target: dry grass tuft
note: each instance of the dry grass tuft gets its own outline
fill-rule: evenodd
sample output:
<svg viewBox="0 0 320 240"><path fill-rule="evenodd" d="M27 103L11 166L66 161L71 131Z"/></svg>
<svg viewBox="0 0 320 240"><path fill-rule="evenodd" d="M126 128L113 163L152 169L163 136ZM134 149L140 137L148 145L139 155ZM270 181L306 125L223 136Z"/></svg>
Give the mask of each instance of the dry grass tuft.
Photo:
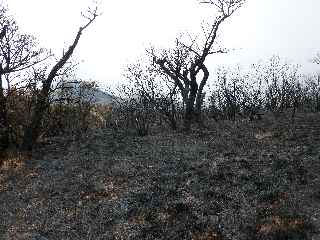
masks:
<svg viewBox="0 0 320 240"><path fill-rule="evenodd" d="M25 166L26 161L30 160L31 159L31 155L30 153L20 152L12 150L10 151L8 151L5 153L3 155L0 159L0 170L7 170L5 171L12 170L22 170Z"/></svg>
<svg viewBox="0 0 320 240"><path fill-rule="evenodd" d="M279 236L292 236L295 234L303 234L307 228L307 225L305 221L301 218L290 218L279 216L273 216L269 218L264 221L266 222L257 226L257 232L258 236L261 236L258 238L264 239L268 236L273 238L271 239L279 239L274 237Z"/></svg>
<svg viewBox="0 0 320 240"><path fill-rule="evenodd" d="M211 230L208 231L203 233L201 233L193 234L192 239L193 240L221 240L223 239L221 235L222 234L219 234Z"/></svg>

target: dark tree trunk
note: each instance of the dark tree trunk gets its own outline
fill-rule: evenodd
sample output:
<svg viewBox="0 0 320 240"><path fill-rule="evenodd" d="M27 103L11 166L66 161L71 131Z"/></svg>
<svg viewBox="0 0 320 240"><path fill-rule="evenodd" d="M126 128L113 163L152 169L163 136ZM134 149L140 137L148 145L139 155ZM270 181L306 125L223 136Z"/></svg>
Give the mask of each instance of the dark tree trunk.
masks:
<svg viewBox="0 0 320 240"><path fill-rule="evenodd" d="M7 117L6 104L6 99L1 96L0 97L0 152L2 152L6 150L9 146L9 133ZM2 95L1 93L0 95Z"/></svg>
<svg viewBox="0 0 320 240"><path fill-rule="evenodd" d="M170 123L172 130L177 130L177 126L176 115L176 111L174 103L173 102L171 108Z"/></svg>
<svg viewBox="0 0 320 240"><path fill-rule="evenodd" d="M30 124L27 126L24 132L24 136L23 141L21 148L21 150L26 151L31 151L33 146L37 139L40 133L41 129L41 123L43 119L44 114L48 107L48 97L46 92L43 88L37 99L36 105L32 115Z"/></svg>
<svg viewBox="0 0 320 240"><path fill-rule="evenodd" d="M41 128L41 125L45 112L49 106L48 102L49 94L53 80L57 75L59 70L62 69L65 64L69 59L72 55L74 50L78 43L82 32L84 28L80 28L75 39L73 43L68 50L55 65L54 65L47 78L43 83L43 86L37 99L35 107L31 117L31 121L29 125L25 129L23 141L21 148L24 151L31 151L36 141L39 136Z"/></svg>
<svg viewBox="0 0 320 240"><path fill-rule="evenodd" d="M88 19L88 23L82 27L80 27L74 40L72 44L59 60L53 67L50 72L47 78L43 83L43 86L37 99L35 107L31 117L31 123L25 128L25 132L23 142L21 148L25 151L31 151L39 135L40 131L41 124L45 112L49 107L48 103L49 93L52 83L54 79L57 75L60 69L61 70L72 55L80 39L82 33L96 18L98 16L97 11L97 7L93 10L89 8L88 13L91 17L85 16L86 19Z"/></svg>
<svg viewBox="0 0 320 240"><path fill-rule="evenodd" d="M186 104L185 114L184 129L187 131L189 131L191 127L191 124L195 117L195 102L197 97L198 89L198 85L196 80L196 76L197 74L193 67L192 69L191 67L190 74L190 90Z"/></svg>
<svg viewBox="0 0 320 240"><path fill-rule="evenodd" d="M186 103L186 106L184 116L184 130L189 131L191 127L191 125L194 115L194 101L191 101L193 100L189 98Z"/></svg>
<svg viewBox="0 0 320 240"><path fill-rule="evenodd" d="M209 77L209 72L207 68L203 63L200 67L201 70L203 71L204 75L200 84L199 87L197 94L196 101L196 117L198 122L201 123L202 119L201 121L202 108L204 95L203 94L203 90L206 84Z"/></svg>
<svg viewBox="0 0 320 240"><path fill-rule="evenodd" d="M5 97L4 90L2 84L2 73L0 73L0 155L2 155L9 146L9 131L8 127L7 110L6 95ZM0 72L1 70L2 69L0 65Z"/></svg>

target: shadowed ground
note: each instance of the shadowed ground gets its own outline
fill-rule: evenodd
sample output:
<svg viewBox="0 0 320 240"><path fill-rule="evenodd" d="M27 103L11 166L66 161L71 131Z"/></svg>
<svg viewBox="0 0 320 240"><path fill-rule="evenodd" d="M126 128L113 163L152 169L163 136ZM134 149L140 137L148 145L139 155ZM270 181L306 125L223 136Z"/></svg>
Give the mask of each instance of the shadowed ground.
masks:
<svg viewBox="0 0 320 240"><path fill-rule="evenodd" d="M278 123L267 119L260 122L215 123L207 130L195 131L188 135L180 133L159 133L140 138L105 129L94 133L81 143L75 143L66 139L52 139L50 144L45 144L34 153L33 158L24 163L24 156L13 157L4 163L0 171L0 239L165 239L312 239L320 239L320 201L320 115L299 116L295 124L290 124L284 119Z"/></svg>

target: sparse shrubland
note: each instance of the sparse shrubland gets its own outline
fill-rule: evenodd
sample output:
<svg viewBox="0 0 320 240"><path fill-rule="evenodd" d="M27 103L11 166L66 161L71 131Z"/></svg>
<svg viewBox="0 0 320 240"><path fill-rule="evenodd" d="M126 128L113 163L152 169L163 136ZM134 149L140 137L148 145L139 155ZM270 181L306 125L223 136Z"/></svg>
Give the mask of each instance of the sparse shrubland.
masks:
<svg viewBox="0 0 320 240"><path fill-rule="evenodd" d="M47 51L38 48L34 38L20 33L18 26L3 8L0 12L0 99L0 239L134 239L247 240L318 239L320 235L320 120L320 100L319 75L304 76L296 65L288 63L276 55L267 61L252 65L248 69L225 67L212 71L205 60L211 55L225 52L224 48L215 49L217 32L223 22L242 7L244 0L229 1L228 0L202 2L217 9L219 15L203 34L203 41L177 39L174 47L170 49L149 48L143 58L126 67L122 84L113 92L112 101L107 103L96 101L94 92L99 91L96 82L78 81L72 63L68 62L83 32L98 16L96 8L84 15L88 23L80 28L73 43L51 70L46 61L52 57ZM16 48L20 61L10 62L7 55ZM21 40L11 42L9 35ZM320 63L318 55L314 63ZM6 48L10 42L12 48Z"/></svg>

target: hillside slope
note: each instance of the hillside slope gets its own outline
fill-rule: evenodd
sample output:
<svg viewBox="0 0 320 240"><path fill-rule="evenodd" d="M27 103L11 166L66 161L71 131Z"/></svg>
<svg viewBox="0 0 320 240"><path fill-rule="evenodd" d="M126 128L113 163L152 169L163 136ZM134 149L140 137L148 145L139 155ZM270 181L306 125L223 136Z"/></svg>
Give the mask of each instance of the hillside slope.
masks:
<svg viewBox="0 0 320 240"><path fill-rule="evenodd" d="M23 162L23 156L5 163L0 172L0 239L35 239L40 236L44 239L191 239L197 240L204 239L218 240L227 239L320 239L320 114L300 115L294 125L288 124L285 119L279 122L268 120L251 123L240 123L221 122L204 131L195 131L187 136L181 133L162 133L140 138L128 136L123 132L115 133L108 129L95 132L81 143L70 142L65 139L53 139L50 145L40 147L34 154L33 158Z"/></svg>

